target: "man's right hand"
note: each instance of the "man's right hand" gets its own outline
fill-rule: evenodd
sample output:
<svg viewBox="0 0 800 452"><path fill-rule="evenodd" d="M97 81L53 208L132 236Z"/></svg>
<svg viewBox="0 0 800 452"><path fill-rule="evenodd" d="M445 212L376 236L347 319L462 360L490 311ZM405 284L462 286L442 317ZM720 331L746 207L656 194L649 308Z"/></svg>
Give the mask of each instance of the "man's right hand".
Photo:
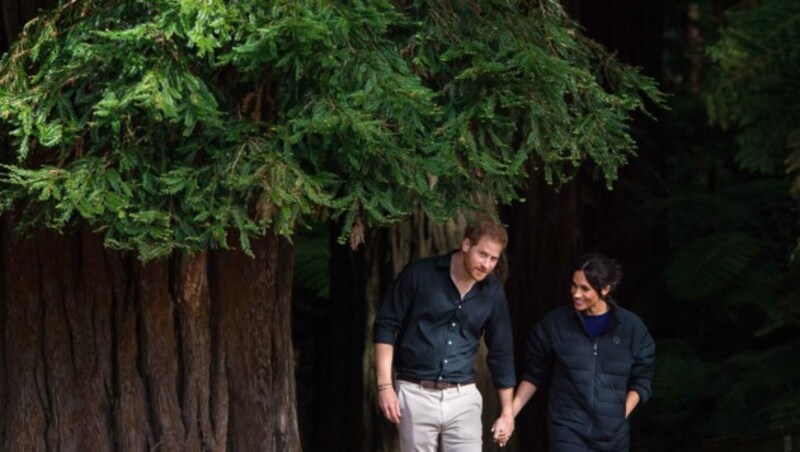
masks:
<svg viewBox="0 0 800 452"><path fill-rule="evenodd" d="M379 408L386 419L395 424L398 424L401 416L397 396L393 387L391 385L377 392Z"/></svg>

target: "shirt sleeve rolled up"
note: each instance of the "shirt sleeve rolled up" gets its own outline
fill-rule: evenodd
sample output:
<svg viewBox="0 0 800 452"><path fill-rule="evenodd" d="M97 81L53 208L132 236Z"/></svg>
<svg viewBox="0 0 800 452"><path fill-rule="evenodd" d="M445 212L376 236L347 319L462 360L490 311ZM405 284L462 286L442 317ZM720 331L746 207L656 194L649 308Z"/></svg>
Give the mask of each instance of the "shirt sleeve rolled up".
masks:
<svg viewBox="0 0 800 452"><path fill-rule="evenodd" d="M398 276L393 284L392 288L379 307L373 326L373 343L395 344L400 329L403 324L406 315L413 301L414 286L413 281L413 272L408 264Z"/></svg>

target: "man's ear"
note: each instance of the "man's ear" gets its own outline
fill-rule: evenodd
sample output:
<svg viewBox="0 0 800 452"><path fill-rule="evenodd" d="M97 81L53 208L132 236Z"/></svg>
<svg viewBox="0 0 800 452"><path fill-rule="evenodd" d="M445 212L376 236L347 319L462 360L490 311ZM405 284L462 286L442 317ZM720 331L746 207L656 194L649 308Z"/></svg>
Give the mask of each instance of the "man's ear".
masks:
<svg viewBox="0 0 800 452"><path fill-rule="evenodd" d="M465 253L467 253L471 247L472 246L471 242L469 238L466 237L462 239L461 247L461 251Z"/></svg>

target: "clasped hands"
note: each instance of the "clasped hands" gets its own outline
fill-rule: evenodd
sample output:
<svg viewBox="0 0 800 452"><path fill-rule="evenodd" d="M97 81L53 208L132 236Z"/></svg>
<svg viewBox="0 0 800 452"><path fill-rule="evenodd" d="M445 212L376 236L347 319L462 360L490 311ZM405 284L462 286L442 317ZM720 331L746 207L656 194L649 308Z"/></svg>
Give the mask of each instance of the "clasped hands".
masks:
<svg viewBox="0 0 800 452"><path fill-rule="evenodd" d="M505 447L510 438L513 433L515 424L513 415L508 414L506 415L501 415L494 423L491 429L494 441L501 447Z"/></svg>
<svg viewBox="0 0 800 452"><path fill-rule="evenodd" d="M394 388L390 385L381 388L378 393L378 402L379 408L383 415L391 422L397 424L400 420L400 415L399 405ZM494 441L501 447L505 447L510 438L513 433L515 425L513 414L502 414L494 423L491 429Z"/></svg>

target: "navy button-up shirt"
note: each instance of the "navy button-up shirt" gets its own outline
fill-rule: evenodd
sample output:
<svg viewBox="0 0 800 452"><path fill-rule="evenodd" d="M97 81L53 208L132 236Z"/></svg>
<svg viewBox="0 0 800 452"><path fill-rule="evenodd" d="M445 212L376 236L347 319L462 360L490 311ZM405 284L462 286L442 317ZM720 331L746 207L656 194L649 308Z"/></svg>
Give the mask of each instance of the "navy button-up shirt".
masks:
<svg viewBox="0 0 800 452"><path fill-rule="evenodd" d="M373 342L394 345L394 367L399 375L422 380L438 380L452 382L470 382L475 380L473 363L482 334L489 350L487 361L495 388L513 387L516 383L513 352L513 341L508 307L502 285L493 274L474 285L462 300L450 274L451 253L419 260L406 265L394 283L393 288L379 308L373 328Z"/></svg>

